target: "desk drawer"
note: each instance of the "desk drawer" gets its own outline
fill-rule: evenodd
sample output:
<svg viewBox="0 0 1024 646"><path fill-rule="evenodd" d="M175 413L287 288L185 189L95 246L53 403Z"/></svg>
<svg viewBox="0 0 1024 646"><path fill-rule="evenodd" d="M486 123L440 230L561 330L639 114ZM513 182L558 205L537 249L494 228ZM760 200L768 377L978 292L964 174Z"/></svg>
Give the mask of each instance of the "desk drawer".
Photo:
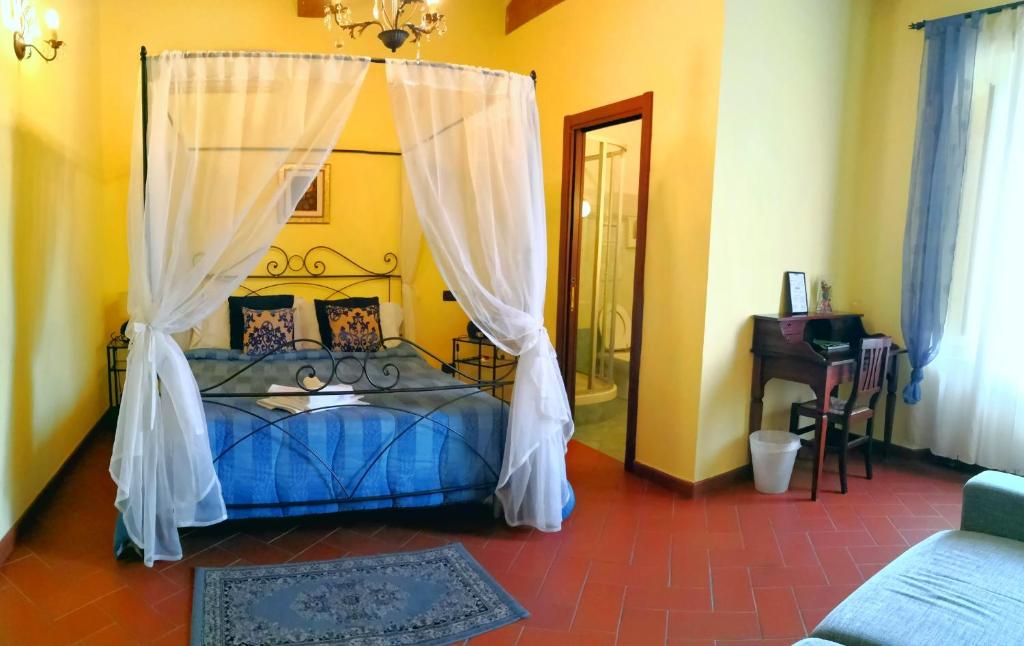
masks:
<svg viewBox="0 0 1024 646"><path fill-rule="evenodd" d="M795 342L802 341L806 323L805 321L784 321L786 320L780 322L781 332L788 342Z"/></svg>

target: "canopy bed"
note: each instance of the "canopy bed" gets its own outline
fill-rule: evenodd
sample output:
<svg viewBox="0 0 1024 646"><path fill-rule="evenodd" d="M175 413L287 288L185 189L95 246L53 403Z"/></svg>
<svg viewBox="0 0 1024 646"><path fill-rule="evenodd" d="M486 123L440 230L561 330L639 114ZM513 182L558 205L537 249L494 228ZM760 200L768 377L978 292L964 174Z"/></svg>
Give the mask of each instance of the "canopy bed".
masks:
<svg viewBox="0 0 1024 646"><path fill-rule="evenodd" d="M547 253L543 189L534 82L528 76L461 66L329 55L240 52L169 52L150 58L143 47L139 115L135 127L128 221L130 275L127 373L111 464L122 538L140 548L146 563L182 558L177 528L215 524L229 518L309 514L370 508L435 505L496 497L507 523L556 532L574 503L563 456L574 425L543 316ZM253 274L315 175L283 183L278 176L283 166L320 169L338 139L371 63L384 64L415 218L403 219L402 254L421 236L430 247L443 279L471 318L501 350L520 357L515 377L481 381L459 374L409 339L386 334L381 298L351 298L352 286L380 280L390 296L394 279L407 299L415 277L403 275L410 262L389 253L385 270L333 275L312 253L345 254L322 247L267 262L264 275ZM220 311L229 322L231 347L182 349L180 335L202 330ZM297 283L318 286L327 293L308 311L288 289ZM278 397L305 405L291 413L268 409ZM509 403L499 396L511 386ZM258 280L280 279L270 287Z"/></svg>

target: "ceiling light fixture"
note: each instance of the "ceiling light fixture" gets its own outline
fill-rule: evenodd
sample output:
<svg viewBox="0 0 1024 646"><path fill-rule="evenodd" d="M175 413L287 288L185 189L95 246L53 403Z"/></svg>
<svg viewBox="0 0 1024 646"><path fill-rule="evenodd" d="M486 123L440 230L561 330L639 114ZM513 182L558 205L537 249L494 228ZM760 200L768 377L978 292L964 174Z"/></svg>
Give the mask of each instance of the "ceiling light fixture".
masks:
<svg viewBox="0 0 1024 646"><path fill-rule="evenodd" d="M348 32L350 38L359 38L368 27L375 26L380 30L378 37L387 48L395 53L411 36L418 48L425 37L428 41L432 35L443 36L447 29L445 16L439 13L437 7L439 0L372 0L372 20L352 23L351 8L340 0L324 0L324 21L328 31L335 27ZM407 13L416 7L420 8L420 19L418 24L410 21ZM343 47L343 41L340 37L335 43L337 47Z"/></svg>

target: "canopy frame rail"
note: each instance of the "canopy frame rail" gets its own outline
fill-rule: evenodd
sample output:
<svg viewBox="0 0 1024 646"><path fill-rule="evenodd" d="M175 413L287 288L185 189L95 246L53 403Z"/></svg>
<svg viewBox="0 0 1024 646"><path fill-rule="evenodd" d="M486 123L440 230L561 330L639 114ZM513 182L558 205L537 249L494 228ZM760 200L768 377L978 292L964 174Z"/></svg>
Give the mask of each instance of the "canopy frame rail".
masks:
<svg viewBox="0 0 1024 646"><path fill-rule="evenodd" d="M142 184L144 205L148 174L148 131L149 113L147 48L144 44L140 48L140 57L141 73L140 77L141 89L142 151L143 156L142 161L143 171ZM239 56L271 56L285 58L307 57L311 58L332 56L328 54L277 53L234 51L224 51L222 52L186 52L185 57L209 57L220 56L224 57ZM418 61L411 62L404 59L397 59L403 63L438 67L459 68L463 66L446 63L426 61ZM401 155L401 152L348 149L335 149L331 152L345 152L388 155ZM390 61L384 58L373 57L368 59L371 64L386 64ZM529 75L536 88L538 77L536 70L530 70ZM498 75L504 72L476 68L483 73Z"/></svg>

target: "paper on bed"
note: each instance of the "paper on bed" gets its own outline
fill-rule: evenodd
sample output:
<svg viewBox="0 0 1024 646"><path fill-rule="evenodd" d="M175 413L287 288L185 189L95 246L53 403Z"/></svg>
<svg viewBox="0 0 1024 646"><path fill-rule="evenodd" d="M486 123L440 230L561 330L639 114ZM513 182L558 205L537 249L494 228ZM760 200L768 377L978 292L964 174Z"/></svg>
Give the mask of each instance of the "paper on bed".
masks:
<svg viewBox="0 0 1024 646"><path fill-rule="evenodd" d="M348 393L353 390L352 386L344 384L328 386L317 392L330 394L311 395L308 390L301 388L274 384L269 387L268 392L281 394L256 401L259 405L269 409L279 409L297 413L341 406L362 404L362 396L332 393ZM306 384L315 387L311 384Z"/></svg>

